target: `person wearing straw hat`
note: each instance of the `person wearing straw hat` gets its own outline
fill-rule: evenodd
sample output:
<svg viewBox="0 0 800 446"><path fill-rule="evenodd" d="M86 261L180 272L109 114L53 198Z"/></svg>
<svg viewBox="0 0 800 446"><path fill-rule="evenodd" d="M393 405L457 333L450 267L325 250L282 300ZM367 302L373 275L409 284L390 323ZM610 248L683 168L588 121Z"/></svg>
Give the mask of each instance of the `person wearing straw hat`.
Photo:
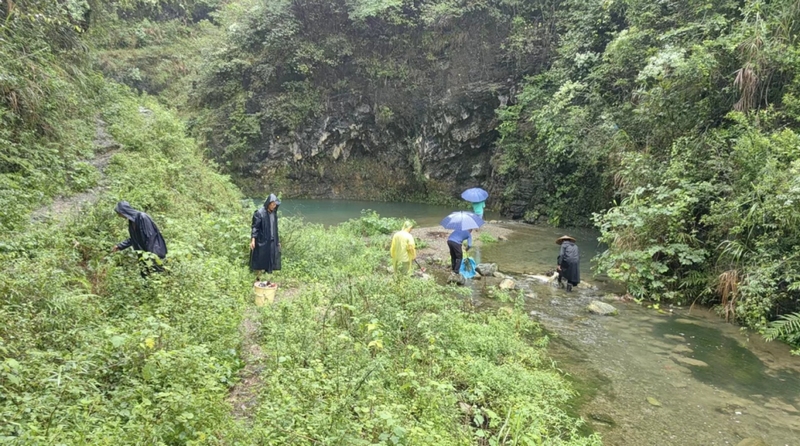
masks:
<svg viewBox="0 0 800 446"><path fill-rule="evenodd" d="M416 258L416 251L414 238L411 232L413 225L410 221L405 221L402 229L393 235L390 249L390 253L392 261L393 270L396 277L403 275L410 275L412 270L412 263Z"/></svg>
<svg viewBox="0 0 800 446"><path fill-rule="evenodd" d="M250 270L256 272L256 281L260 282L263 271L270 274L274 271L281 269L281 257L277 210L281 203L275 194L270 194L262 206L254 212L252 219L250 248L251 252L250 261Z"/></svg>
<svg viewBox="0 0 800 446"><path fill-rule="evenodd" d="M556 240L556 244L560 245L560 251L557 260L558 282L560 287L563 279L567 281L566 290L570 292L573 286L577 286L580 282L580 273L579 266L580 256L578 247L574 238L567 235L564 235Z"/></svg>

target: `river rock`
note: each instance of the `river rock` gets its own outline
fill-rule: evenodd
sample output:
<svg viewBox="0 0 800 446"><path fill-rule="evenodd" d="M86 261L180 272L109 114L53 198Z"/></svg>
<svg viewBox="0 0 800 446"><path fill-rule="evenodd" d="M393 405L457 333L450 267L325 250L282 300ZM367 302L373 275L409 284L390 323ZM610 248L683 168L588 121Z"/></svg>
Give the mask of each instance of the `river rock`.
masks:
<svg viewBox="0 0 800 446"><path fill-rule="evenodd" d="M450 283L454 283L460 285L464 285L466 281L464 277L459 274L453 273L451 273L448 277L447 282Z"/></svg>
<svg viewBox="0 0 800 446"><path fill-rule="evenodd" d="M547 284L551 282L551 278L541 275L526 275L526 276L529 280L533 280L543 284Z"/></svg>
<svg viewBox="0 0 800 446"><path fill-rule="evenodd" d="M506 241L509 239L505 236L502 235L498 236L498 241Z"/></svg>
<svg viewBox="0 0 800 446"><path fill-rule="evenodd" d="M497 263L481 263L476 266L476 271L484 276L490 276L497 272Z"/></svg>
<svg viewBox="0 0 800 446"><path fill-rule="evenodd" d="M672 351L673 353L684 354L689 354L695 352L691 348L685 345L681 344L673 348Z"/></svg>
<svg viewBox="0 0 800 446"><path fill-rule="evenodd" d="M768 446L764 441L759 438L746 438L735 445L738 446Z"/></svg>
<svg viewBox="0 0 800 446"><path fill-rule="evenodd" d="M685 338L682 336L675 335L669 334L665 334L664 337L668 339L675 340L681 342L685 342Z"/></svg>
<svg viewBox="0 0 800 446"><path fill-rule="evenodd" d="M688 386L688 384L681 382L670 382L670 385L677 389L681 389L689 387Z"/></svg>
<svg viewBox="0 0 800 446"><path fill-rule="evenodd" d="M611 305L600 301L592 301L587 308L590 312L600 315L617 315L618 313L617 309Z"/></svg>
<svg viewBox="0 0 800 446"><path fill-rule="evenodd" d="M764 404L764 407L770 409L778 409L788 413L798 413L798 411L793 405L782 402L776 398L770 398L769 402Z"/></svg>
<svg viewBox="0 0 800 446"><path fill-rule="evenodd" d="M598 421L598 422L610 425L615 425L615 422L612 417L606 414L602 413L590 413L589 416L592 420Z"/></svg>
<svg viewBox="0 0 800 446"><path fill-rule="evenodd" d="M646 399L648 403L652 405L653 406L660 407L662 406L660 402L656 399L653 397L647 397Z"/></svg>
<svg viewBox="0 0 800 446"><path fill-rule="evenodd" d="M515 289L516 285L515 281L511 279L507 279L502 280L498 287L503 290L511 290Z"/></svg>
<svg viewBox="0 0 800 446"><path fill-rule="evenodd" d="M702 361L696 359L679 356L672 356L672 359L679 363L692 366L702 367L706 367L709 365Z"/></svg>
<svg viewBox="0 0 800 446"><path fill-rule="evenodd" d="M619 302L623 300L621 296L614 294L606 294L601 297L602 301L607 303L610 302Z"/></svg>
<svg viewBox="0 0 800 446"><path fill-rule="evenodd" d="M588 283L589 282L582 281L575 287L579 289L597 290L597 287Z"/></svg>

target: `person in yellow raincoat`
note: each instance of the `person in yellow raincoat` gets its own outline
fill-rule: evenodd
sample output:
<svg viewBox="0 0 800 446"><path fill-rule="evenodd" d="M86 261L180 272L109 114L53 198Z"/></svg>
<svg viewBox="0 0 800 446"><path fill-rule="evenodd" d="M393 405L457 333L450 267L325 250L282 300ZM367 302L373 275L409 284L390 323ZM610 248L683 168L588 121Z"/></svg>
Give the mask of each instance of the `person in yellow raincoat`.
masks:
<svg viewBox="0 0 800 446"><path fill-rule="evenodd" d="M395 275L410 275L412 270L412 263L416 258L416 250L414 238L411 232L413 225L410 221L406 221L402 229L393 235L391 244L390 253L392 260L392 264Z"/></svg>

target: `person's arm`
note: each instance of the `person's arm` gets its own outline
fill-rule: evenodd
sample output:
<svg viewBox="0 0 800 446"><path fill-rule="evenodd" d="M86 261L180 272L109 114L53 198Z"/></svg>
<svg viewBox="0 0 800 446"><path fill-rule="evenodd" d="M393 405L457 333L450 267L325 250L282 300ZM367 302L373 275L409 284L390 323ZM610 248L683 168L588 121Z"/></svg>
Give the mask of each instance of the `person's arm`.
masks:
<svg viewBox="0 0 800 446"><path fill-rule="evenodd" d="M560 247L559 256L558 254L557 261L557 270L560 271L561 269L561 264L564 257L565 250L563 244Z"/></svg>
<svg viewBox="0 0 800 446"><path fill-rule="evenodd" d="M407 246L407 250L409 257L410 260L415 260L416 258L415 242L413 237L412 236Z"/></svg>
<svg viewBox="0 0 800 446"><path fill-rule="evenodd" d="M112 249L112 253L117 251L126 249L132 245L132 242L130 238L128 238L114 246Z"/></svg>
<svg viewBox="0 0 800 446"><path fill-rule="evenodd" d="M259 229L261 225L261 219L257 210L253 215L251 226L251 234L250 249L252 250L255 248L257 236L258 236Z"/></svg>

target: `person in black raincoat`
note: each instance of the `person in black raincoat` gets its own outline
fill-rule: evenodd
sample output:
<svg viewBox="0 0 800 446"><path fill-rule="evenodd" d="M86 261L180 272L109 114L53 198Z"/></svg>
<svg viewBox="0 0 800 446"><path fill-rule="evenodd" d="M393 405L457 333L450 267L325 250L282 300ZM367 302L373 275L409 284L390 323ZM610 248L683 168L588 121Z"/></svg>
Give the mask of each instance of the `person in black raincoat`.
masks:
<svg viewBox="0 0 800 446"><path fill-rule="evenodd" d="M256 272L256 280L260 282L262 271L271 274L274 270L281 270L281 259L277 209L281 203L274 194L270 194L262 207L255 211L252 218L250 247L251 251L250 262L250 270Z"/></svg>
<svg viewBox="0 0 800 446"><path fill-rule="evenodd" d="M558 282L560 286L563 278L567 283L566 290L571 291L573 286L580 284L580 277L579 264L580 256L578 246L575 244L576 240L569 236L565 235L555 240L561 247L557 260Z"/></svg>
<svg viewBox="0 0 800 446"><path fill-rule="evenodd" d="M126 249L132 246L135 250L139 252L139 259L142 265L141 273L142 277L146 277L152 272L159 272L163 271L162 261L166 257L167 249L165 241L157 226L150 216L133 208L127 201L119 201L114 209L117 215L128 220L128 226L129 238L119 243L112 248L112 252ZM148 260L142 254L142 250L154 254L157 258Z"/></svg>

